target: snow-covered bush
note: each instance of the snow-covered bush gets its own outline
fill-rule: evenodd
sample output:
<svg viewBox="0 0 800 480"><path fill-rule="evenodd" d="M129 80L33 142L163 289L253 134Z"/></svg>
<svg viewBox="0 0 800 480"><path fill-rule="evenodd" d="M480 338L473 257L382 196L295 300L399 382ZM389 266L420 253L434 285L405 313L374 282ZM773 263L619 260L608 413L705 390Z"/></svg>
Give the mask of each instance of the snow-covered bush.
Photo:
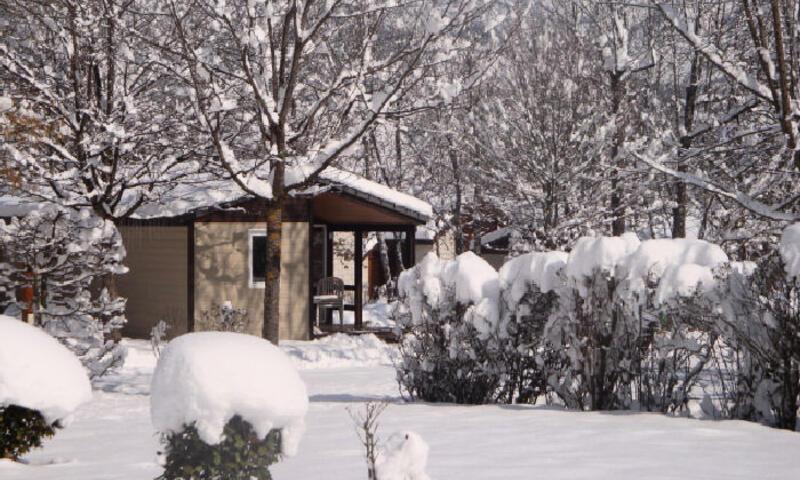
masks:
<svg viewBox="0 0 800 480"><path fill-rule="evenodd" d="M715 270L728 263L728 257L719 246L701 240L689 239L661 239L643 241L636 250L623 260L620 273L624 278L622 301L630 305L633 321L639 324L639 356L641 362L636 380L636 400L640 408L668 413L685 412L693 390L698 386L705 369L713 359L718 337L714 327L715 314L714 301L708 294L716 284Z"/></svg>
<svg viewBox="0 0 800 480"><path fill-rule="evenodd" d="M85 370L72 353L43 331L13 318L0 315L0 457L15 460L33 448L41 446L42 439L53 435L56 429L66 425L77 407L91 398L91 386Z"/></svg>
<svg viewBox="0 0 800 480"><path fill-rule="evenodd" d="M0 241L3 245L5 267L12 285L32 284L33 290L33 311L35 322L61 341L77 355L93 376L101 375L124 360L125 349L117 342L115 333L124 325L125 300L98 286L106 276L121 274L128 270L121 263L125 253L120 234L112 223L94 216L88 208L78 211L48 205L34 211L23 217L13 218L7 223L0 221Z"/></svg>
<svg viewBox="0 0 800 480"><path fill-rule="evenodd" d="M569 408L593 409L640 408L673 413L684 408L704 366L711 357L716 337L711 328L713 308L706 295L715 285L713 269L727 262L727 255L717 246L701 240L675 239L639 241L633 234L620 237L580 238L565 265L565 286L559 291L559 306L548 323L546 336L548 348L553 348L560 360L548 363L550 386Z"/></svg>
<svg viewBox="0 0 800 480"><path fill-rule="evenodd" d="M428 457L429 447L419 434L410 432L396 432L388 439L384 448L379 454L376 464L377 480L431 480L425 471Z"/></svg>
<svg viewBox="0 0 800 480"><path fill-rule="evenodd" d="M723 313L720 317L720 332L737 355L729 360L735 368L733 382L737 395L726 399L727 404L720 405L730 416L758 421L790 430L796 429L798 403L800 399L800 224L785 229L779 251L760 259L753 268L732 268L725 272L724 280L718 287Z"/></svg>
<svg viewBox="0 0 800 480"><path fill-rule="evenodd" d="M237 479L270 479L268 467L283 455L294 455L304 430L304 417L308 407L306 388L287 356L271 343L258 337L228 332L202 332L183 335L171 341L161 353L152 381L151 392L151 414L154 427L163 434L165 469L162 479L199 479L214 478Z"/></svg>
<svg viewBox="0 0 800 480"><path fill-rule="evenodd" d="M545 329L546 348L553 348L555 359L548 372L548 385L570 409L613 409L630 407L632 399L631 387L638 361L637 354L638 325L631 321L633 314L620 299L619 291L622 281L617 272L622 260L640 245L635 235L627 234L621 237L581 237L569 255L564 271L565 285L559 292L558 308L552 314Z"/></svg>
<svg viewBox="0 0 800 480"><path fill-rule="evenodd" d="M398 279L399 307L394 311L398 326L406 332L401 342L401 359L397 366L398 381L405 394L412 398L426 401L477 404L493 401L501 381L495 337L499 318L499 281L497 272L485 261L470 251L451 261L442 261L432 251L416 266L403 272Z"/></svg>
<svg viewBox="0 0 800 480"><path fill-rule="evenodd" d="M552 351L544 348L542 340L545 326L558 301L558 292L562 283L561 273L568 257L567 253L555 251L527 253L514 258L505 263L499 272L501 291L501 320L498 332L502 364L504 368L504 380L500 399L512 403L534 403L537 397L546 393L547 379L545 368L552 363Z"/></svg>

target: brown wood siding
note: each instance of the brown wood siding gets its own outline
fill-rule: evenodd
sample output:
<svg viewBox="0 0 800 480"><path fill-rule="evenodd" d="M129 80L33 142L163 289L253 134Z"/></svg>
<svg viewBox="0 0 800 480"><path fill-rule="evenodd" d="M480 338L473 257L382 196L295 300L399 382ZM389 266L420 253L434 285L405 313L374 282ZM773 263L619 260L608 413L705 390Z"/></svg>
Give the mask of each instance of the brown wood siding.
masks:
<svg viewBox="0 0 800 480"><path fill-rule="evenodd" d="M120 226L120 230L127 253L125 263L129 268L129 273L118 277L118 286L121 295L127 299L127 314L128 322L123 331L123 335L135 338L148 338L152 327L161 319L172 325L167 334L172 337L185 333L188 328L187 297L188 285L188 227L172 226Z"/></svg>

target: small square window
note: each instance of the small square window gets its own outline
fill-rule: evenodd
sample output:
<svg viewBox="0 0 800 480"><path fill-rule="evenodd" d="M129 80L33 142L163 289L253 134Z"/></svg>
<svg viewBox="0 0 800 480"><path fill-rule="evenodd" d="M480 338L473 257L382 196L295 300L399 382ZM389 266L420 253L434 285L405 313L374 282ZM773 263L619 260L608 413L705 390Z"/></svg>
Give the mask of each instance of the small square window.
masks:
<svg viewBox="0 0 800 480"><path fill-rule="evenodd" d="M249 233L249 267L250 277L249 282L251 288L263 288L266 274L266 232L263 230L251 230Z"/></svg>

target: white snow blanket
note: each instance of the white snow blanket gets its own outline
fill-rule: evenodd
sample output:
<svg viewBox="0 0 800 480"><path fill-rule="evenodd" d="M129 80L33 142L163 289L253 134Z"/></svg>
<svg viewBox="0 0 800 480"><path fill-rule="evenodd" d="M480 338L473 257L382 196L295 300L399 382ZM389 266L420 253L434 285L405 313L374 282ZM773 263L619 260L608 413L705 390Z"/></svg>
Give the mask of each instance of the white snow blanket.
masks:
<svg viewBox="0 0 800 480"><path fill-rule="evenodd" d="M388 344L372 334L358 335L348 335L339 333L310 341L281 341L280 347L290 358L296 367L301 370L310 369L318 369L373 366L382 365L390 366L399 360L399 351L396 345Z"/></svg>
<svg viewBox="0 0 800 480"><path fill-rule="evenodd" d="M161 353L153 377L151 388L151 417L154 427L161 432L179 432L187 425L194 423L201 439L210 445L221 442L224 427L230 419L237 415L251 424L259 437L264 438L273 428L282 430L282 452L287 455L294 455L305 428L304 418L308 408L306 387L286 354L266 340L250 335L226 332L200 332L183 335L171 341Z"/></svg>
<svg viewBox="0 0 800 480"><path fill-rule="evenodd" d="M800 276L800 223L795 223L784 230L781 241L780 248L780 252L785 265L787 275L791 278Z"/></svg>
<svg viewBox="0 0 800 480"><path fill-rule="evenodd" d="M11 317L0 315L0 406L15 405L39 411L48 423L59 422L63 426L70 422L73 413L79 406L92 399L92 389L87 373L76 356L54 338L42 330Z"/></svg>

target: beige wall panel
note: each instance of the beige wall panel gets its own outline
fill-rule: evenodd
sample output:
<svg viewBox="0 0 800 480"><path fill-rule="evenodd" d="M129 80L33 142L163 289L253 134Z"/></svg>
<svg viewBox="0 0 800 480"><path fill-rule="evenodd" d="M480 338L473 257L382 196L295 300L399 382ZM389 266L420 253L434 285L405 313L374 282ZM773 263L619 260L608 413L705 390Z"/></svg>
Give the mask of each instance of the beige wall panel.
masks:
<svg viewBox="0 0 800 480"><path fill-rule="evenodd" d="M166 227L156 226L120 226L120 230L127 253L125 263L129 268L129 273L118 277L118 287L121 295L127 299L127 314L128 322L123 331L123 335L137 338L148 338L152 327L161 319L172 326L167 332L170 338L187 332L188 272L188 228L179 226Z"/></svg>
<svg viewBox="0 0 800 480"><path fill-rule="evenodd" d="M213 305L229 301L237 308L247 309L245 332L261 336L263 317L263 288L251 287L249 280L249 230L264 229L264 223L230 222L197 222L195 226L196 254L195 277L195 319L197 331L212 330L216 327L207 314ZM280 307L281 311L280 335L282 339L306 339L308 334L308 224L303 222L284 222L282 234L282 263Z"/></svg>

